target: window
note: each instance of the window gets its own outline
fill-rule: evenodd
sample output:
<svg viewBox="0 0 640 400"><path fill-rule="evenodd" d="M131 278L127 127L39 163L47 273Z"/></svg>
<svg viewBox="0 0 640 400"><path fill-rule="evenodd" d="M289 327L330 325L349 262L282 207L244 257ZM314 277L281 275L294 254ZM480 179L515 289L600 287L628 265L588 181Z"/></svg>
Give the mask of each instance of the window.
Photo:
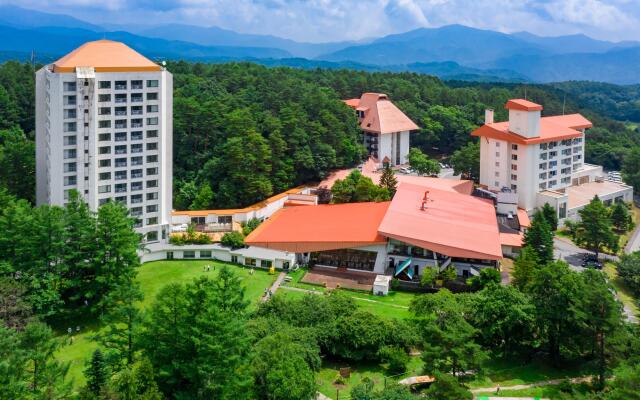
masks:
<svg viewBox="0 0 640 400"><path fill-rule="evenodd" d="M127 88L127 81L115 81L115 89L118 90L126 90Z"/></svg>
<svg viewBox="0 0 640 400"><path fill-rule="evenodd" d="M518 150L518 145L516 144L512 144L511 147L512 150Z"/></svg>
<svg viewBox="0 0 640 400"><path fill-rule="evenodd" d="M147 156L147 162L149 163L153 163L158 161L158 156L156 155L151 155Z"/></svg>
<svg viewBox="0 0 640 400"><path fill-rule="evenodd" d="M158 218L156 217L151 217L147 219L147 225L154 225L158 223Z"/></svg>
<svg viewBox="0 0 640 400"><path fill-rule="evenodd" d="M158 181L156 180L150 180L146 182L146 187L149 188L154 188L158 186Z"/></svg>
<svg viewBox="0 0 640 400"><path fill-rule="evenodd" d="M147 168L146 172L147 176L153 175L157 175L158 173L158 168L156 167L152 167L154 168Z"/></svg>
<svg viewBox="0 0 640 400"><path fill-rule="evenodd" d="M111 152L111 147L109 146L102 146L104 147L99 147L98 152L100 154L110 154Z"/></svg>
<svg viewBox="0 0 640 400"><path fill-rule="evenodd" d="M131 109L131 115L141 115L143 114L143 110L142 106L132 106Z"/></svg>
<svg viewBox="0 0 640 400"><path fill-rule="evenodd" d="M126 106L122 106L120 107L115 107L115 108L114 112L116 116L126 116L127 114L127 108Z"/></svg>
<svg viewBox="0 0 640 400"><path fill-rule="evenodd" d="M513 174L511 174L511 180L515 180L513 181L517 180L517 175Z"/></svg>
<svg viewBox="0 0 640 400"><path fill-rule="evenodd" d="M117 142L126 141L127 139L127 132L116 132L115 135L115 141Z"/></svg>
<svg viewBox="0 0 640 400"><path fill-rule="evenodd" d="M116 120L115 123L115 128L118 129L126 129L127 127L127 120Z"/></svg>
<svg viewBox="0 0 640 400"><path fill-rule="evenodd" d="M543 143L541 144L540 145L540 149L543 150L547 150L548 146L547 143Z"/></svg>
<svg viewBox="0 0 640 400"><path fill-rule="evenodd" d="M131 153L139 153L143 151L142 144L132 144L131 147Z"/></svg>
<svg viewBox="0 0 640 400"><path fill-rule="evenodd" d="M137 194L135 195L131 195L130 197L130 201L133 205L134 204L142 203L142 196L141 194Z"/></svg>
<svg viewBox="0 0 640 400"><path fill-rule="evenodd" d="M101 185L103 186L98 186L98 193L107 193L111 192L111 186L109 185Z"/></svg>
<svg viewBox="0 0 640 400"><path fill-rule="evenodd" d="M228 224L232 223L232 216L228 215L229 216L218 216L217 221L220 224Z"/></svg>
<svg viewBox="0 0 640 400"><path fill-rule="evenodd" d="M148 151L151 150L157 150L158 146L158 143L156 142L146 143L146 148Z"/></svg>
<svg viewBox="0 0 640 400"><path fill-rule="evenodd" d="M150 117L152 118L147 118L147 125L151 126L156 125L158 125L158 117Z"/></svg>
<svg viewBox="0 0 640 400"><path fill-rule="evenodd" d="M158 235L157 231L151 231L146 234L146 240L149 241L157 241L158 239Z"/></svg>
<svg viewBox="0 0 640 400"><path fill-rule="evenodd" d="M132 80L131 83L131 89L134 90L139 90L143 88L142 80Z"/></svg>
<svg viewBox="0 0 640 400"><path fill-rule="evenodd" d="M143 189L143 183L141 182L134 182L132 183L131 184L131 191L139 191Z"/></svg>
<svg viewBox="0 0 640 400"><path fill-rule="evenodd" d="M138 178L142 178L143 175L142 170L143 169L133 169L135 170L131 170L131 178L133 179Z"/></svg>
<svg viewBox="0 0 640 400"><path fill-rule="evenodd" d="M127 171L125 170L121 171L116 171L115 174L115 179L118 180L123 180L127 179Z"/></svg>
<svg viewBox="0 0 640 400"><path fill-rule="evenodd" d="M111 87L111 81L99 81L99 88L102 89L110 89Z"/></svg>
<svg viewBox="0 0 640 400"><path fill-rule="evenodd" d="M546 182L542 182L544 183L540 183L539 186L540 189L545 190L547 186Z"/></svg>
<svg viewBox="0 0 640 400"><path fill-rule="evenodd" d="M72 175L73 176L65 176L63 180L64 182L64 186L69 186L76 185L77 183L77 177Z"/></svg>
<svg viewBox="0 0 640 400"><path fill-rule="evenodd" d="M559 218L559 219L563 219L567 217L566 216L567 203L561 203L558 208Z"/></svg>
<svg viewBox="0 0 640 400"><path fill-rule="evenodd" d="M245 265L250 266L256 266L256 259L247 257L245 259Z"/></svg>
<svg viewBox="0 0 640 400"><path fill-rule="evenodd" d="M125 183L120 183L115 185L115 192L118 193L122 193L127 191L127 184ZM126 203L126 198L124 200Z"/></svg>
<svg viewBox="0 0 640 400"><path fill-rule="evenodd" d="M116 198L115 196L115 201L118 202L122 203L126 206L127 198L126 196L117 196Z"/></svg>
<svg viewBox="0 0 640 400"><path fill-rule="evenodd" d="M547 160L548 153L541 153L539 158L541 159L539 160Z"/></svg>
<svg viewBox="0 0 640 400"><path fill-rule="evenodd" d="M147 105L147 112L158 112L158 105Z"/></svg>
<svg viewBox="0 0 640 400"><path fill-rule="evenodd" d="M142 215L143 211L142 207L132 207L130 210L131 217L132 216L138 216Z"/></svg>
<svg viewBox="0 0 640 400"><path fill-rule="evenodd" d="M65 136L63 139L63 145L68 146L72 145L76 145L76 136Z"/></svg>
<svg viewBox="0 0 640 400"><path fill-rule="evenodd" d="M557 170L553 170L549 171L549 177L553 177L557 175Z"/></svg>
<svg viewBox="0 0 640 400"><path fill-rule="evenodd" d="M540 163L539 165L539 169L544 170L548 169L547 168L547 163Z"/></svg>
<svg viewBox="0 0 640 400"><path fill-rule="evenodd" d="M100 122L99 120L98 127L101 128L110 128L111 126L111 121L109 120L101 120Z"/></svg>
<svg viewBox="0 0 640 400"><path fill-rule="evenodd" d="M64 166L64 173L72 172L76 172L77 168L77 164L74 162L70 162L72 163L65 163Z"/></svg>
<svg viewBox="0 0 640 400"><path fill-rule="evenodd" d="M495 181L494 184L495 187L499 187L500 185L498 181Z"/></svg>
<svg viewBox="0 0 640 400"><path fill-rule="evenodd" d="M200 258L211 258L212 252L209 250L201 250L200 253Z"/></svg>
<svg viewBox="0 0 640 400"><path fill-rule="evenodd" d="M500 163L499 162L495 162L495 166L498 167L500 166Z"/></svg>
<svg viewBox="0 0 640 400"><path fill-rule="evenodd" d="M556 167L557 165L557 160L553 160L555 161L550 161L548 165L550 169L551 168Z"/></svg>
<svg viewBox="0 0 640 400"><path fill-rule="evenodd" d="M143 97L141 93L140 95L139 93L137 94L132 94L131 97L131 102L136 103L141 102L143 101Z"/></svg>
<svg viewBox="0 0 640 400"><path fill-rule="evenodd" d="M183 252L183 258L195 258L195 251L186 250L184 251Z"/></svg>
<svg viewBox="0 0 640 400"><path fill-rule="evenodd" d="M63 87L64 91L76 91L76 82L63 82Z"/></svg>
<svg viewBox="0 0 640 400"><path fill-rule="evenodd" d="M496 171L495 174L496 177L499 177L500 175L500 173Z"/></svg>
<svg viewBox="0 0 640 400"><path fill-rule="evenodd" d="M158 87L158 80L147 80L147 87L149 88L153 88Z"/></svg>
<svg viewBox="0 0 640 400"><path fill-rule="evenodd" d="M127 101L127 94L116 94L115 97L115 102L118 103L126 103Z"/></svg>
<svg viewBox="0 0 640 400"><path fill-rule="evenodd" d="M99 94L98 97L98 102L110 102L111 100L111 94Z"/></svg>
<svg viewBox="0 0 640 400"><path fill-rule="evenodd" d="M158 93L156 92L148 92L146 96L147 100L157 100L158 98Z"/></svg>
<svg viewBox="0 0 640 400"><path fill-rule="evenodd" d="M110 167L111 165L111 160L109 159L102 159L104 160L99 160L99 167Z"/></svg>
<svg viewBox="0 0 640 400"><path fill-rule="evenodd" d="M64 96L64 105L73 106L75 106L77 102L77 97L74 95L70 95L68 96Z"/></svg>
<svg viewBox="0 0 640 400"><path fill-rule="evenodd" d="M545 179L547 178L547 174L546 172L544 173L540 173L539 175L539 179Z"/></svg>
<svg viewBox="0 0 640 400"><path fill-rule="evenodd" d="M261 260L260 263L262 268L271 268L272 264L272 261L270 260Z"/></svg>
<svg viewBox="0 0 640 400"><path fill-rule="evenodd" d="M67 159L76 158L76 150L74 149L68 149L63 151L63 155L64 159Z"/></svg>
<svg viewBox="0 0 640 400"><path fill-rule="evenodd" d="M500 157L500 153L498 152L496 152L495 155L496 157Z"/></svg>
<svg viewBox="0 0 640 400"><path fill-rule="evenodd" d="M116 168L125 167L127 166L127 158L116 158L115 161L115 166Z"/></svg>
<svg viewBox="0 0 640 400"><path fill-rule="evenodd" d="M109 172L104 172L99 174L99 180L107 180L111 179L111 173Z"/></svg>
<svg viewBox="0 0 640 400"><path fill-rule="evenodd" d="M511 166L511 170L516 171L517 169L517 165L513 164Z"/></svg>
<svg viewBox="0 0 640 400"><path fill-rule="evenodd" d="M63 113L65 119L74 119L78 116L77 115L76 109L65 109Z"/></svg>
<svg viewBox="0 0 640 400"><path fill-rule="evenodd" d="M556 186L557 182L556 180L551 180L553 181L549 181L549 187L551 187Z"/></svg>
<svg viewBox="0 0 640 400"><path fill-rule="evenodd" d="M131 132L131 139L132 141L141 140L143 139L143 132L141 131L133 131L135 132Z"/></svg>
<svg viewBox="0 0 640 400"><path fill-rule="evenodd" d="M110 201L110 198L102 198L104 199L99 199L99 206L101 206L105 204Z"/></svg>
<svg viewBox="0 0 640 400"><path fill-rule="evenodd" d="M495 147L500 147L500 142L496 142L495 145Z"/></svg>
<svg viewBox="0 0 640 400"><path fill-rule="evenodd" d="M138 156L139 157L131 157L131 165L133 166L142 165L143 163L143 158Z"/></svg>
<svg viewBox="0 0 640 400"><path fill-rule="evenodd" d="M515 184L511 184L511 189L515 191L516 189L517 191L517 185Z"/></svg>
<svg viewBox="0 0 640 400"><path fill-rule="evenodd" d="M146 195L147 200L157 200L158 198L158 193L156 192L152 192L154 193L147 193L147 197Z"/></svg>
<svg viewBox="0 0 640 400"><path fill-rule="evenodd" d="M158 137L158 131L156 130L148 130L147 133L147 138L154 138Z"/></svg>
<svg viewBox="0 0 640 400"><path fill-rule="evenodd" d="M64 132L75 132L77 128L77 126L76 122L66 122L63 124L63 128Z"/></svg>
<svg viewBox="0 0 640 400"><path fill-rule="evenodd" d="M127 152L127 146L125 145L118 145L116 146L115 147L115 154L126 154Z"/></svg>
<svg viewBox="0 0 640 400"><path fill-rule="evenodd" d="M98 135L98 141L110 141L111 139L111 134L109 133L101 133L99 134Z"/></svg>
<svg viewBox="0 0 640 400"><path fill-rule="evenodd" d="M155 205L147 205L146 210L147 213L157 212L158 210L158 206L154 204Z"/></svg>
<svg viewBox="0 0 640 400"><path fill-rule="evenodd" d="M511 159L515 161L517 161L518 158L516 154L512 154Z"/></svg>

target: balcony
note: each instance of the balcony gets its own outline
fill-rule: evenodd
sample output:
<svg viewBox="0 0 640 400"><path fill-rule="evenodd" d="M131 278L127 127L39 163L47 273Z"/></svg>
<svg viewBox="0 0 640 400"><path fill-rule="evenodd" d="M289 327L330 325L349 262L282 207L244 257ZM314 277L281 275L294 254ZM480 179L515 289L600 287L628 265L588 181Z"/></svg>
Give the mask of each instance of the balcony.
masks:
<svg viewBox="0 0 640 400"><path fill-rule="evenodd" d="M115 103L126 103L127 101L126 97L124 98L117 98L115 99Z"/></svg>
<svg viewBox="0 0 640 400"><path fill-rule="evenodd" d="M125 123L116 123L115 126L116 129L126 129L127 127L126 121Z"/></svg>
<svg viewBox="0 0 640 400"><path fill-rule="evenodd" d="M127 115L127 111L125 110L117 110L119 111L115 111L115 115L118 116L125 116Z"/></svg>
<svg viewBox="0 0 640 400"><path fill-rule="evenodd" d="M143 102L143 97L141 96L136 96L132 95L131 98L131 102L134 103L138 103Z"/></svg>
<svg viewBox="0 0 640 400"><path fill-rule="evenodd" d="M141 128L143 127L143 123L141 122L132 122L131 127L134 128Z"/></svg>
<svg viewBox="0 0 640 400"><path fill-rule="evenodd" d="M131 115L143 115L143 110L132 110L131 113Z"/></svg>
<svg viewBox="0 0 640 400"><path fill-rule="evenodd" d="M127 162L116 162L115 165L116 168L120 168L127 167Z"/></svg>
<svg viewBox="0 0 640 400"><path fill-rule="evenodd" d="M125 90L127 89L127 85L125 84L116 84L115 86L115 90Z"/></svg>
<svg viewBox="0 0 640 400"><path fill-rule="evenodd" d="M140 173L132 173L131 176L132 179L140 178L144 177L143 176L142 172L138 172Z"/></svg>

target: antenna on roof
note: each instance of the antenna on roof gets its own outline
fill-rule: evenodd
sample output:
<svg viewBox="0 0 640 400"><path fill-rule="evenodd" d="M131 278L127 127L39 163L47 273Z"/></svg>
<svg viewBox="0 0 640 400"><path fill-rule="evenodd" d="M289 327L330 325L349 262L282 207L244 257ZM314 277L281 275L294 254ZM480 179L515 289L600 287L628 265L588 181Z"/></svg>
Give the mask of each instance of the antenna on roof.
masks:
<svg viewBox="0 0 640 400"><path fill-rule="evenodd" d="M563 102L562 111L562 115L565 115L565 111L566 99L566 92L564 95Z"/></svg>

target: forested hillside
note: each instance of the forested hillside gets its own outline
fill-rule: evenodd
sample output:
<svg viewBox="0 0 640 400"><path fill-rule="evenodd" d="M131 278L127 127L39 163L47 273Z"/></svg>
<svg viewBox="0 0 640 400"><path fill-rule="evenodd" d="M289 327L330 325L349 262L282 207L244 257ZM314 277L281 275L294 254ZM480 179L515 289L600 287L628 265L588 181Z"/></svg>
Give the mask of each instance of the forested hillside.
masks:
<svg viewBox="0 0 640 400"><path fill-rule="evenodd" d="M635 109L634 92L627 87L612 86L598 92L599 102L589 98L592 83L540 85L445 82L431 76L409 73L375 73L347 70L305 70L280 67L270 68L250 63L204 64L178 62L167 65L174 76L174 205L177 209L209 207L235 207L244 206L296 185L322 179L333 169L357 165L365 156L353 112L339 100L358 96L365 91L384 92L422 128L412 139L412 144L433 157L448 158L458 149L472 141L469 132L483 122L484 108L495 108L497 121L507 119L503 104L511 97L524 97L544 105L546 115L581 112L594 122L595 127L588 132L587 161L603 165L608 169L620 169L625 156L635 147L640 146L640 135L635 127L610 118L631 119ZM34 173L34 94L33 71L31 65L8 62L0 67L0 184L19 196L33 201Z"/></svg>

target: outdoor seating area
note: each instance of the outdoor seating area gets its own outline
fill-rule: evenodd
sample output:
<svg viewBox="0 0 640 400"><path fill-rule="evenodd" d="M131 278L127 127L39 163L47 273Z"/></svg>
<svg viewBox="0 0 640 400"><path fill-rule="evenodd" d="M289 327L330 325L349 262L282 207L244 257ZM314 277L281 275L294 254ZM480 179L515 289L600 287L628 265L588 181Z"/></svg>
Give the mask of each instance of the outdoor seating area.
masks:
<svg viewBox="0 0 640 400"><path fill-rule="evenodd" d="M301 282L311 284L324 286L330 289L343 288L370 291L373 289L373 285L376 278L375 274L363 272L351 271L341 268L334 268L315 266L303 276Z"/></svg>

